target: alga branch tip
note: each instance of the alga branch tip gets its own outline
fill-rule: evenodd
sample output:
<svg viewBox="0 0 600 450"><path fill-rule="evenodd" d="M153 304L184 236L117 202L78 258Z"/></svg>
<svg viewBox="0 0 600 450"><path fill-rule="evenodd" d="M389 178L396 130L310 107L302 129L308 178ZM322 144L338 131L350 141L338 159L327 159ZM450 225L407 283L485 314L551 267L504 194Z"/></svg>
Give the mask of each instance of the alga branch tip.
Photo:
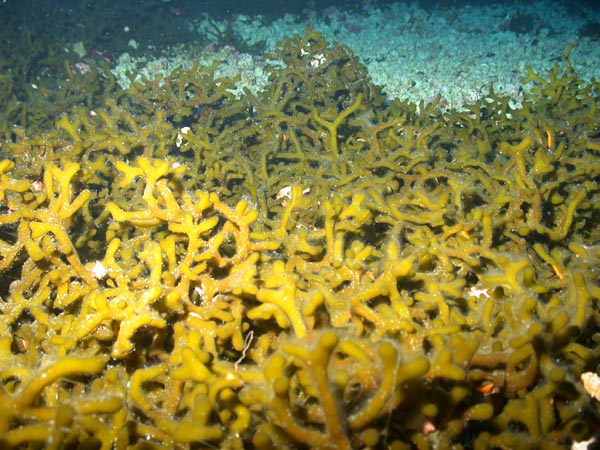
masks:
<svg viewBox="0 0 600 450"><path fill-rule="evenodd" d="M361 107L362 99L362 93L359 93L356 98L353 104L344 110L331 122L329 122L320 116L316 108L313 108L312 112L312 116L315 121L327 129L330 137L329 142L329 149L335 158L339 158L338 141L338 134L337 132L338 128L348 116L356 111Z"/></svg>

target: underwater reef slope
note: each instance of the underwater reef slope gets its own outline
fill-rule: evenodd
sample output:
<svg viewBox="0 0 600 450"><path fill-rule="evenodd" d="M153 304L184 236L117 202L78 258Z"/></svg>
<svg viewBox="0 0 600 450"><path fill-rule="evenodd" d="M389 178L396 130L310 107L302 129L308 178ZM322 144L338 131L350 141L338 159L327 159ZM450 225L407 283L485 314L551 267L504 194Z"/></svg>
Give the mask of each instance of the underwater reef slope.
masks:
<svg viewBox="0 0 600 450"><path fill-rule="evenodd" d="M348 47L327 44L319 33L311 31L285 39L274 54L268 90L235 98L230 92L236 80L215 78L214 68L196 66L119 90L107 70L94 66L86 75L71 71L61 89L39 97L38 109L19 127L3 128L0 167L0 445L6 448L179 448L393 448L558 449L590 437L598 426L598 412L579 382L581 373L599 368L600 120L598 82L580 80L567 58L547 76L530 72L523 81L533 86L519 110L494 92L462 111L440 111L434 103L387 102ZM59 101L64 114L44 105Z"/></svg>

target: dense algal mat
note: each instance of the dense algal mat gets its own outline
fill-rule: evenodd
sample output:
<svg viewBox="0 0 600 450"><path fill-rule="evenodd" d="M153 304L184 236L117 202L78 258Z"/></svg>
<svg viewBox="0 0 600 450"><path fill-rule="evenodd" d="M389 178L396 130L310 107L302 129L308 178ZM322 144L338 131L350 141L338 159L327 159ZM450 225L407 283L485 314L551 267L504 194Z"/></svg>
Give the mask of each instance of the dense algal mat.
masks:
<svg viewBox="0 0 600 450"><path fill-rule="evenodd" d="M32 102L11 104L2 114L20 119L18 128L3 124L0 166L0 447L25 449L388 448L561 449L594 433L599 413L579 382L582 371L596 371L599 362L600 176L599 84L578 78L567 57L549 74L523 73L529 89L519 110L493 91L463 110L441 111L435 103L388 102L349 48L329 44L311 30L283 40L273 54L268 87L262 92L231 95L236 79L215 78L215 67L196 66L119 89L109 71L93 63L84 74L66 67L66 78L55 91L31 91Z"/></svg>

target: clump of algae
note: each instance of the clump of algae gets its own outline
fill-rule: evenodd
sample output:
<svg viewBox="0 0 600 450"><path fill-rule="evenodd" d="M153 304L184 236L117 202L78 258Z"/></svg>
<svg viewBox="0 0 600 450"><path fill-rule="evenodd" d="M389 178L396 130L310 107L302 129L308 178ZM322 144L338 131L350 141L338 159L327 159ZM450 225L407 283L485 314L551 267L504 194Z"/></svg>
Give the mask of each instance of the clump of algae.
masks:
<svg viewBox="0 0 600 450"><path fill-rule="evenodd" d="M234 80L216 79L212 67L181 70L167 80L149 80L115 94L108 90L99 108L72 107L49 132L22 130L4 144L0 166L1 234L0 433L3 447L26 448L324 448L559 448L590 435L598 416L578 382L581 372L598 368L599 170L598 83L580 81L567 59L546 77L530 72L525 81L534 85L521 110L493 92L464 111L439 112L434 105L412 105L398 101L387 104L349 48L329 45L311 29L283 41L273 57L285 63L272 66L269 90L237 99L228 92Z"/></svg>

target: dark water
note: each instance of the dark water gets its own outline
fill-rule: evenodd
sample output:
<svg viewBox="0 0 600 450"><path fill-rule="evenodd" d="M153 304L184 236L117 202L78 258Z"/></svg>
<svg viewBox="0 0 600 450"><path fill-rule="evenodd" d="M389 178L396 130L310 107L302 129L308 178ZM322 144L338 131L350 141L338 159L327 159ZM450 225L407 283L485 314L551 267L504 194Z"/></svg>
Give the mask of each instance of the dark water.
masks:
<svg viewBox="0 0 600 450"><path fill-rule="evenodd" d="M203 1L181 0L143 0L114 2L108 0L88 1L7 0L0 4L0 37L11 42L18 42L23 33L33 33L35 39L48 39L48 45L68 39L108 42L113 41L117 46L122 34L118 30L124 27L144 26L149 28L146 34L151 34L155 45L189 41L186 23L191 19L207 15L221 20L236 14L259 14L269 18L279 17L286 13L297 14L301 18L312 13L325 14L333 7L366 15L371 9L395 2L388 0L321 0L299 1L277 0L221 0ZM420 0L409 4L416 4L434 13L459 6L483 4L495 4L513 7L527 6L516 1L490 2L483 0L460 1L456 0ZM574 15L585 15L591 22L600 18L590 16L589 8L596 12L600 11L600 2L592 0L565 2L547 0L545 8L551 9L559 4L566 5Z"/></svg>

